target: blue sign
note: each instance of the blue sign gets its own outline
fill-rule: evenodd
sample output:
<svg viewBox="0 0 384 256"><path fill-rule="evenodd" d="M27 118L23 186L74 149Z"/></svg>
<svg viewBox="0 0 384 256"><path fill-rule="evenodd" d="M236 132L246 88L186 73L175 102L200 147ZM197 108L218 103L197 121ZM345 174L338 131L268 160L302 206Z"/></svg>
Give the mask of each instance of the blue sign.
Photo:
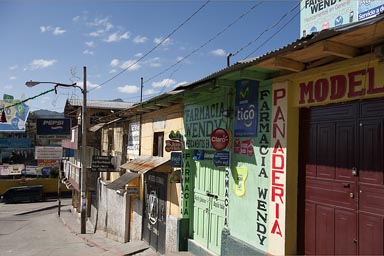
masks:
<svg viewBox="0 0 384 256"><path fill-rule="evenodd" d="M171 159L170 163L171 167L182 167L182 153L180 152L171 152Z"/></svg>
<svg viewBox="0 0 384 256"><path fill-rule="evenodd" d="M17 138L19 139L13 138L4 138L0 139L0 148L30 148L31 146L31 139L27 138Z"/></svg>
<svg viewBox="0 0 384 256"><path fill-rule="evenodd" d="M0 100L0 109L1 107L0 115L3 110L7 122L0 123L0 131L9 132L25 132L25 123L28 117L29 111L29 106L19 100L14 100L12 95L4 95L3 100Z"/></svg>
<svg viewBox="0 0 384 256"><path fill-rule="evenodd" d="M257 103L259 82L251 80L240 80L236 82L236 87L235 110L235 118L234 137L253 137L257 136L257 131L258 105Z"/></svg>
<svg viewBox="0 0 384 256"><path fill-rule="evenodd" d="M205 151L203 150L194 150L194 153L193 160L197 161L202 160L206 159L205 158Z"/></svg>
<svg viewBox="0 0 384 256"><path fill-rule="evenodd" d="M229 151L218 151L214 153L214 155L213 159L215 167L228 167L229 165L230 154Z"/></svg>
<svg viewBox="0 0 384 256"><path fill-rule="evenodd" d="M37 135L38 137L47 138L70 138L71 134L71 124L70 119L66 118L62 119L37 119Z"/></svg>

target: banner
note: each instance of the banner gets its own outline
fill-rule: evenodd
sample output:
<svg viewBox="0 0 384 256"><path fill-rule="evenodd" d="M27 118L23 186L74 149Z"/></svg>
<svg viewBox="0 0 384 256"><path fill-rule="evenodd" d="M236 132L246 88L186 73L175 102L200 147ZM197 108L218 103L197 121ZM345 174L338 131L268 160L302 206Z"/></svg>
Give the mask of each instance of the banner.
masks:
<svg viewBox="0 0 384 256"><path fill-rule="evenodd" d="M5 112L6 122L0 124L0 131L5 132L25 132L25 123L28 117L29 111L29 107L25 103L21 103L21 100L14 100L13 96L4 94L3 99L4 100L0 100L0 115L2 110Z"/></svg>

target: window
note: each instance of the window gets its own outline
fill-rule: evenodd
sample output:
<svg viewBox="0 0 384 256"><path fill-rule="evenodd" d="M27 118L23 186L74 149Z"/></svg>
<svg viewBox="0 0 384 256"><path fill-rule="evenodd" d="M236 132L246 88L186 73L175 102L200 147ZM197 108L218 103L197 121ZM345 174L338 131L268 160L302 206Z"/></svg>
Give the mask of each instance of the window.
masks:
<svg viewBox="0 0 384 256"><path fill-rule="evenodd" d="M155 133L154 134L153 151L153 156L158 156L162 157L163 156L164 140L164 132L157 132Z"/></svg>

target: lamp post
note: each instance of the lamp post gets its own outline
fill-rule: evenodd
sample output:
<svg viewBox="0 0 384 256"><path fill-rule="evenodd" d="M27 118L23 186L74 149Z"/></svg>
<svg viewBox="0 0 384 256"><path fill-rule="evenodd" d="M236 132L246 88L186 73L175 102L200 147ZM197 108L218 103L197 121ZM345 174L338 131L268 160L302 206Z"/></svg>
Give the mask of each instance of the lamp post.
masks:
<svg viewBox="0 0 384 256"><path fill-rule="evenodd" d="M52 82L46 82L28 81L24 84L29 87L32 87L36 85L45 83L46 84L54 84L55 92L57 92L57 87L75 87L80 89L83 95L82 114L82 124L81 122L82 130L82 138L81 136L82 144L82 150L80 179L80 183L81 199L80 203L81 207L81 234L86 234L86 179L87 175L86 170L87 170L86 159L86 138L87 133L86 126L87 121L86 117L87 111L86 112L87 106L87 101L86 78L86 68L84 65L83 70L84 74L83 83L83 88L79 86L75 83L71 84L67 84Z"/></svg>

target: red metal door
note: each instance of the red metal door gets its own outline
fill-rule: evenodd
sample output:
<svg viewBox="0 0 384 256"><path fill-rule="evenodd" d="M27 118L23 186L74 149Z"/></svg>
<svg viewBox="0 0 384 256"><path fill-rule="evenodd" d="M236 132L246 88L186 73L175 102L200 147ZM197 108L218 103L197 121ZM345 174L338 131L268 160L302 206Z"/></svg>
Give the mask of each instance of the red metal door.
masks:
<svg viewBox="0 0 384 256"><path fill-rule="evenodd" d="M320 107L316 107L302 111L301 142L301 174L305 177L299 190L305 193L301 203L305 225L301 231L302 247L302 253L332 255L383 254L383 219L384 215L383 156L383 119L384 111L372 113L372 109L384 109L382 101L366 101Z"/></svg>

